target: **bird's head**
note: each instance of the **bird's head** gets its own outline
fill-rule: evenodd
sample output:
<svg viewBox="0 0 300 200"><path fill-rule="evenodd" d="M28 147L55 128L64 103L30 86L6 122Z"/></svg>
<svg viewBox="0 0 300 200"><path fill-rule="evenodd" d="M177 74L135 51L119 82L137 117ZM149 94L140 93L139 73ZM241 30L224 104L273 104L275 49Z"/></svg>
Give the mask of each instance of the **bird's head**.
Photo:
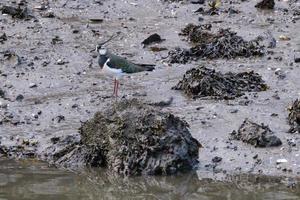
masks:
<svg viewBox="0 0 300 200"><path fill-rule="evenodd" d="M96 51L100 54L98 55L107 55L107 49L105 48L100 44L99 43L96 47Z"/></svg>

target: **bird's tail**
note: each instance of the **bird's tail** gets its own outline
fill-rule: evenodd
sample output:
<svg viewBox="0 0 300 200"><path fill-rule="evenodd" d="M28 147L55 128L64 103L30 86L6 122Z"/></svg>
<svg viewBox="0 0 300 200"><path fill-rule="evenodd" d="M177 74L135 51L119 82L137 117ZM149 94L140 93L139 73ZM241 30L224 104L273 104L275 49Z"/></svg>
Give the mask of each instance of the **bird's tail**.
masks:
<svg viewBox="0 0 300 200"><path fill-rule="evenodd" d="M153 64L135 64L145 69L145 71L153 71L155 69L155 65Z"/></svg>

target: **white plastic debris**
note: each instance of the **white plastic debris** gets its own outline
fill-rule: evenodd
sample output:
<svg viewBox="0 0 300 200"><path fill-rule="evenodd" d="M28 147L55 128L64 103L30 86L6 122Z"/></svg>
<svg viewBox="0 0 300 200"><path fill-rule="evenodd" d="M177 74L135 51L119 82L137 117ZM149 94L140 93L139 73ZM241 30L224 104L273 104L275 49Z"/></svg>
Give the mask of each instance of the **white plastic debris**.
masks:
<svg viewBox="0 0 300 200"><path fill-rule="evenodd" d="M277 159L276 162L276 164L286 163L289 162L285 159Z"/></svg>

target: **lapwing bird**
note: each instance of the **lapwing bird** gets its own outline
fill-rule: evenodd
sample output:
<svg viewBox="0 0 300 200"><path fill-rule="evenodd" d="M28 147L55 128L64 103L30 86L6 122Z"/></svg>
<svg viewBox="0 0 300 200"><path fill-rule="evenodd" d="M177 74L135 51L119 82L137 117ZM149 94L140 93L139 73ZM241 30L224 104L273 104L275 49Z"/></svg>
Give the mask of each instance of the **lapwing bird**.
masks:
<svg viewBox="0 0 300 200"><path fill-rule="evenodd" d="M104 48L103 43L98 45L97 45L96 49L99 55L98 56L98 63L101 69L102 73L109 76L114 78L114 89L113 96L118 96L119 82L120 79L123 75L136 73L144 71L150 71L154 70L154 65L142 64L135 64L126 59L119 56L115 55L108 51L108 49Z"/></svg>

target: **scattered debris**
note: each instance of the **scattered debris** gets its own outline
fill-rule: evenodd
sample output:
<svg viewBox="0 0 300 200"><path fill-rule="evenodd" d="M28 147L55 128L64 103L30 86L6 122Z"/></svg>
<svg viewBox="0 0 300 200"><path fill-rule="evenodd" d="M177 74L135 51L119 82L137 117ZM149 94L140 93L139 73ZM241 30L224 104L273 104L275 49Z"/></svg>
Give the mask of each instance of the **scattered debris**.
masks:
<svg viewBox="0 0 300 200"><path fill-rule="evenodd" d="M253 122L246 118L236 133L235 129L231 134L230 139L235 140L240 140L246 143L248 143L255 146L256 147L273 147L280 146L282 143L280 139L276 136L274 134L269 128L269 127L262 124L260 125Z"/></svg>
<svg viewBox="0 0 300 200"><path fill-rule="evenodd" d="M273 0L262 0L262 1L256 4L255 6L256 8L265 9L274 9L275 3L275 1Z"/></svg>
<svg viewBox="0 0 300 200"><path fill-rule="evenodd" d="M145 47L148 45L155 43L159 43L165 40L166 39L162 39L161 36L156 33L155 33L151 35L142 42L142 45Z"/></svg>
<svg viewBox="0 0 300 200"><path fill-rule="evenodd" d="M191 69L186 72L181 81L174 87L171 89L179 90L183 90L185 94L194 98L206 97L208 96L213 98L222 99L233 99L240 96L244 95L244 92L256 92L263 91L267 90L267 86L264 82L259 74L252 72L254 71L248 72L236 73L230 72L223 74L221 72L217 72L213 69L210 69L203 66Z"/></svg>
<svg viewBox="0 0 300 200"><path fill-rule="evenodd" d="M10 15L14 18L23 19L28 19L34 17L32 16L28 13L28 11L27 7L21 8L20 6L16 8L17 7L7 6L3 6L1 10L2 10L2 14L6 14Z"/></svg>
<svg viewBox="0 0 300 200"><path fill-rule="evenodd" d="M300 100L298 99L296 100L295 100L291 107L287 110L289 111L288 120L290 127L289 132L292 133L300 133Z"/></svg>
<svg viewBox="0 0 300 200"><path fill-rule="evenodd" d="M289 37L284 35L280 35L279 38L280 40L285 41L289 41L291 39Z"/></svg>
<svg viewBox="0 0 300 200"><path fill-rule="evenodd" d="M265 54L264 47L259 44L259 40L257 39L249 41L245 41L242 37L238 36L235 32L230 31L230 29L221 29L216 33L209 32L211 26L206 25L206 26L201 25L199 26L192 24L188 24L182 31L180 35L187 36L188 40L193 43L193 47L188 50L177 49L169 52L169 63L175 63L178 61L193 60L203 58L213 59L222 58L230 59L238 57L245 57L262 56ZM184 56L184 59L177 59L182 56ZM182 52L186 52L183 55Z"/></svg>
<svg viewBox="0 0 300 200"><path fill-rule="evenodd" d="M222 157L215 156L212 160L213 163L218 163L222 161Z"/></svg>

